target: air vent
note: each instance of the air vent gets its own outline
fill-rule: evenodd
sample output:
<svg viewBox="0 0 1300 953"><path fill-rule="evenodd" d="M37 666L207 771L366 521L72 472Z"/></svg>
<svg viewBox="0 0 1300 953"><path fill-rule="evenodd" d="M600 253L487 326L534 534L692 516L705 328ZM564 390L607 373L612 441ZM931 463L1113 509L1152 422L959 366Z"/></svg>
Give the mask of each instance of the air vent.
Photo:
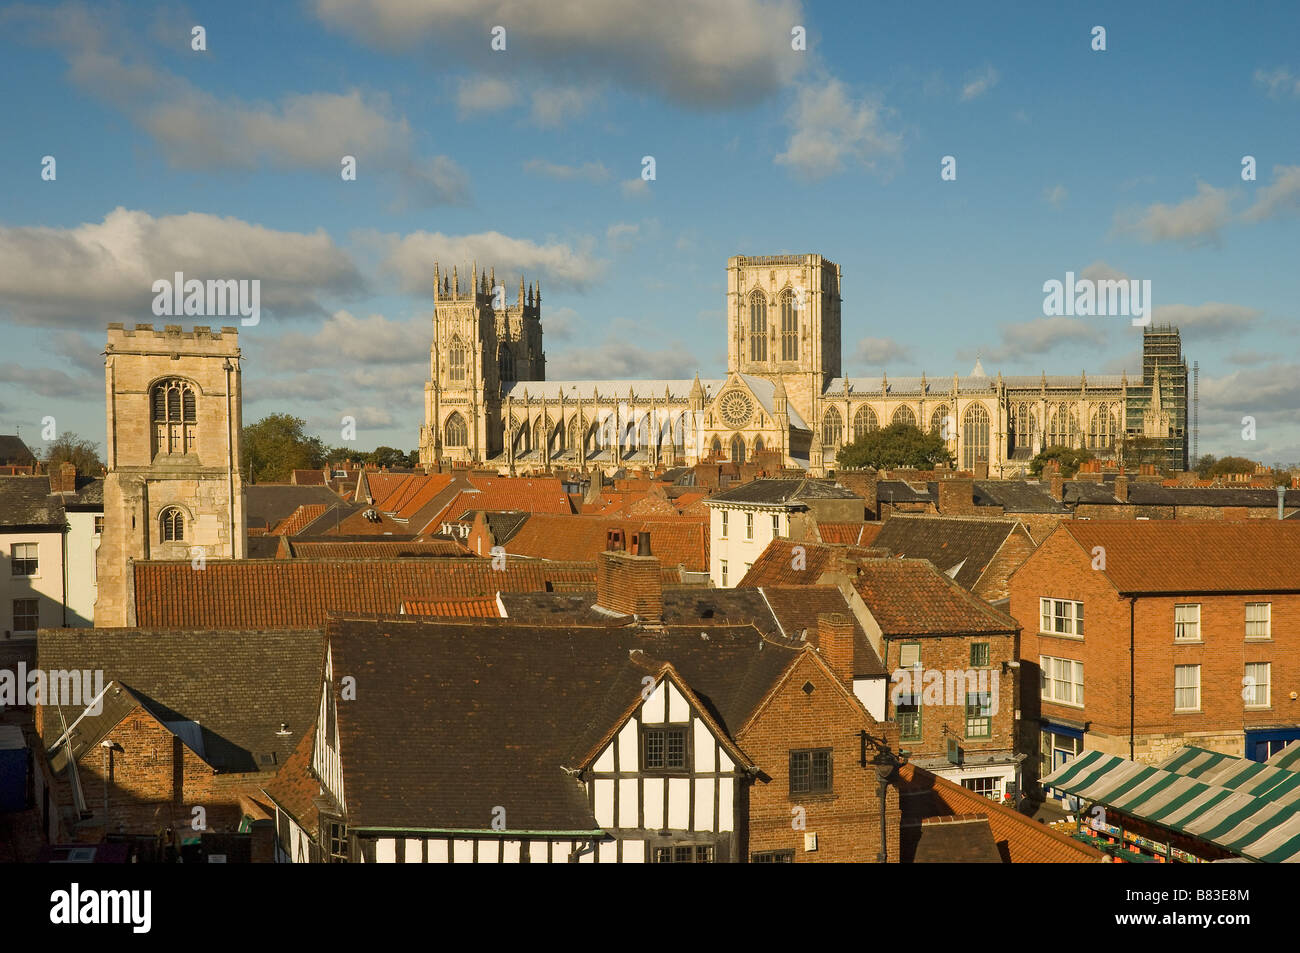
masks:
<svg viewBox="0 0 1300 953"><path fill-rule="evenodd" d="M811 681L803 683L802 689L805 694L810 696L815 691L815 687Z"/></svg>

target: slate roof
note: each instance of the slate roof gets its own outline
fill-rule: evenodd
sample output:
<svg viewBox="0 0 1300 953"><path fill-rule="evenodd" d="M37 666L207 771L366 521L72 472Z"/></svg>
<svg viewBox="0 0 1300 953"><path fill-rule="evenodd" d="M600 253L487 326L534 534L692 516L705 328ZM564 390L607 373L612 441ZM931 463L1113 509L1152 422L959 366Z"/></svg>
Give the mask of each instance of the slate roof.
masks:
<svg viewBox="0 0 1300 953"><path fill-rule="evenodd" d="M726 489L712 495L708 502L767 505L797 506L801 501L813 499L854 499L858 496L850 490L827 481L808 478L760 478L744 484Z"/></svg>
<svg viewBox="0 0 1300 953"><path fill-rule="evenodd" d="M937 502L936 484L930 483L922 483L914 484L901 480L879 480L877 484L877 500L881 503L900 503Z"/></svg>
<svg viewBox="0 0 1300 953"><path fill-rule="evenodd" d="M1068 504L1094 504L1115 505L1120 503L1114 494L1113 483L1100 483L1089 481L1063 481L1063 494L1064 502Z"/></svg>
<svg viewBox="0 0 1300 953"><path fill-rule="evenodd" d="M1001 857L1008 863L1093 863L1105 861L1104 855L1093 847L1022 815L1012 808L995 802L911 763L899 767L897 774L901 790L900 805L904 824L930 817L942 817L980 815L986 818Z"/></svg>
<svg viewBox="0 0 1300 953"><path fill-rule="evenodd" d="M1020 625L1010 616L994 608L937 570L931 562L921 559L864 559L857 562L857 572L853 579L854 586L886 637L1015 633Z"/></svg>
<svg viewBox="0 0 1300 953"><path fill-rule="evenodd" d="M286 539L284 545L288 550L288 558L352 560L383 560L400 558L461 557L472 555L464 545L457 541L449 539L442 539L419 541L394 541L387 537L372 537L364 541L339 541L327 539Z"/></svg>
<svg viewBox="0 0 1300 953"><path fill-rule="evenodd" d="M334 505L340 502L339 496L326 486L300 486L289 484L268 484L245 485L246 494L245 507L248 524L252 526L276 526L295 512L299 507L314 504Z"/></svg>
<svg viewBox="0 0 1300 953"><path fill-rule="evenodd" d="M819 644L817 635L820 616L840 612L853 618L855 630L855 645L853 674L857 677L879 677L887 674L885 667L874 649L861 625L853 615L837 586L783 586L765 587L761 590L787 637L794 639L803 638L815 645Z"/></svg>
<svg viewBox="0 0 1300 953"><path fill-rule="evenodd" d="M6 435L0 434L0 464L29 465L35 463L35 456L18 435Z"/></svg>
<svg viewBox="0 0 1300 953"><path fill-rule="evenodd" d="M517 831L597 831L582 781L571 774L620 717L639 702L643 678L670 662L726 734L735 734L799 651L764 642L752 626L713 626L702 641L698 625L661 631L574 626L479 625L405 620L333 620L328 629L336 674L351 673L374 688L337 707L351 827L489 831L495 806L506 807L506 829Z"/></svg>
<svg viewBox="0 0 1300 953"><path fill-rule="evenodd" d="M848 378L848 394L859 397L881 397L883 384L887 397L922 396L941 397L952 394L953 376L927 378L923 388L921 376L886 377ZM1048 389L1079 390L1082 377L1067 375L1012 375L1001 378L1008 390L1039 390L1045 379ZM958 393L992 393L996 390L997 378L982 374L958 376ZM1117 389L1121 387L1122 375L1088 375L1087 380L1088 387L1098 389ZM845 378L837 377L827 383L823 396L833 398L845 394Z"/></svg>
<svg viewBox="0 0 1300 953"><path fill-rule="evenodd" d="M975 481L974 502L978 505L1001 505L1006 513L1065 513L1070 511L1063 503L1052 498L1046 484L1020 480L1001 480L997 481Z"/></svg>
<svg viewBox="0 0 1300 953"><path fill-rule="evenodd" d="M7 476L0 476L0 527L42 527L57 529L65 525L64 505L61 496L50 494L50 484L47 476Z"/></svg>
<svg viewBox="0 0 1300 953"><path fill-rule="evenodd" d="M384 560L209 560L204 572L193 572L188 561L139 561L134 564L137 625L190 628L302 628L323 625L329 613L397 613L403 601L495 597L497 591L542 591L577 586L590 591L595 589L595 565L520 559L509 560L504 570L493 570L491 559L432 558ZM677 572L665 570L665 577L673 579Z"/></svg>
<svg viewBox="0 0 1300 953"><path fill-rule="evenodd" d="M1132 482L1129 487L1128 496L1130 504L1198 506L1239 506L1277 509L1277 492L1270 488L1224 487L1199 488L1195 487L1169 487L1147 482ZM1300 490L1290 489L1285 494L1285 505L1289 507L1300 506Z"/></svg>
<svg viewBox="0 0 1300 953"><path fill-rule="evenodd" d="M902 863L1003 863L1002 858L994 838L988 818L982 815L961 815L924 818L903 823L900 832L900 852Z"/></svg>
<svg viewBox="0 0 1300 953"><path fill-rule="evenodd" d="M44 670L102 670L105 685L115 681L162 721L195 721L200 725L202 758L222 773L273 770L286 759L304 733L315 723L324 663L324 640L320 631L285 631L117 628L113 629L44 629L38 633L38 666ZM103 718L83 723L85 731L73 736L79 752L92 746L114 727ZM42 708L44 741L52 745L62 734L54 705ZM64 707L69 727L80 713ZM262 755L275 754L275 763L262 763ZM282 723L288 724L289 735L277 735ZM126 702L113 702L115 711Z"/></svg>
<svg viewBox="0 0 1300 953"><path fill-rule="evenodd" d="M1064 521L1056 531L1067 533L1091 559L1096 546L1104 547L1106 559L1102 572L1121 593L1300 592L1300 527L1290 521L1260 520L1237 521L1175 520Z"/></svg>
<svg viewBox="0 0 1300 953"><path fill-rule="evenodd" d="M1012 520L972 518L955 518L932 515L908 515L894 515L884 522L873 543L874 547L887 549L895 555L928 560L966 589L973 589L986 568L1018 523Z"/></svg>

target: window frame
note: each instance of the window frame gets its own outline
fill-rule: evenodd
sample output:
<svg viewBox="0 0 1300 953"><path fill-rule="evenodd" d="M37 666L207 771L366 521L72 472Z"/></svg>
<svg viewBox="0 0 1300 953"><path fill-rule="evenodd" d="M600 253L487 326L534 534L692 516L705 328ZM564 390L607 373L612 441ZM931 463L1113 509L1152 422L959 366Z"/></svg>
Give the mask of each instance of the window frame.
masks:
<svg viewBox="0 0 1300 953"><path fill-rule="evenodd" d="M793 849L762 851L752 853L750 859L750 863L794 863L795 853Z"/></svg>
<svg viewBox="0 0 1300 953"><path fill-rule="evenodd" d="M26 597L13 599L11 603L11 611L12 631L15 635L22 634L34 634L40 627L40 598L35 598ZM34 607L34 611L22 613L22 618L34 619L35 623L31 628L21 628L18 623L20 616L18 606L22 603L31 603Z"/></svg>
<svg viewBox="0 0 1300 953"><path fill-rule="evenodd" d="M1198 662L1193 664L1174 665L1174 712L1179 713L1197 713L1202 710L1201 687L1201 666ZM1193 690L1195 694L1195 707L1187 707L1178 705L1179 692ZM1194 685L1179 686L1179 670L1193 670L1195 674L1195 681Z"/></svg>
<svg viewBox="0 0 1300 953"><path fill-rule="evenodd" d="M967 692L965 707L965 737L969 739L988 739L992 737L992 692ZM972 706L972 699L977 699L976 703ZM982 731L973 730L973 728L982 728ZM971 709L975 711L974 716Z"/></svg>
<svg viewBox="0 0 1300 953"><path fill-rule="evenodd" d="M720 578L722 587L726 587L728 580L728 561L724 559L719 560L720 566Z"/></svg>
<svg viewBox="0 0 1300 953"><path fill-rule="evenodd" d="M664 723L666 724L641 725L639 735L639 751L641 772L649 774L691 774L693 767L692 734L689 723ZM649 735L660 732L665 736L663 751L664 764L660 765L650 765L649 760L650 752ZM680 734L682 745L682 765L667 764L668 749L667 736L671 734Z"/></svg>
<svg viewBox="0 0 1300 953"><path fill-rule="evenodd" d="M754 540L754 514L751 512L746 512L746 531L745 540Z"/></svg>
<svg viewBox="0 0 1300 953"><path fill-rule="evenodd" d="M1262 666L1264 670L1264 677L1262 681L1256 678L1253 687L1256 693L1262 686L1264 694L1264 701L1245 701L1245 709L1250 710L1266 710L1271 708L1271 661L1245 662L1245 678L1252 678L1251 669Z"/></svg>
<svg viewBox="0 0 1300 953"><path fill-rule="evenodd" d="M716 852L715 845L710 843L688 842L683 843L664 845L654 845L651 857L651 862L656 864L665 863L716 863ZM687 859L679 859L678 855L679 851L690 851L692 856Z"/></svg>
<svg viewBox="0 0 1300 953"><path fill-rule="evenodd" d="M11 543L10 548L11 576L22 578L40 578L39 542L26 541ZM23 553L31 552L31 556L25 555L20 557L18 553L21 546Z"/></svg>
<svg viewBox="0 0 1300 953"><path fill-rule="evenodd" d="M899 669L905 669L909 668L918 669L922 667L921 655L922 643L919 641L913 640L900 643L899 652ZM912 662L905 661L905 652L914 647L916 654Z"/></svg>
<svg viewBox="0 0 1300 953"><path fill-rule="evenodd" d="M1076 708L1084 708L1084 696L1085 678L1083 670L1084 664L1082 660L1071 659L1060 657L1040 655L1040 701ZM1079 700L1067 700L1056 695L1056 687L1058 683L1068 684L1071 688L1071 695ZM1067 678L1058 674L1059 669L1057 663L1069 663L1070 667ZM1077 671L1077 682L1074 676ZM1048 665L1049 661L1054 664Z"/></svg>
<svg viewBox="0 0 1300 953"><path fill-rule="evenodd" d="M1201 634L1201 603L1175 603L1174 608L1174 641L1180 643L1194 643L1203 641ZM1185 620L1179 620L1179 610L1183 610L1195 608L1195 620L1192 624ZM1184 632L1187 625L1194 625L1195 636L1191 637L1180 635L1180 627Z"/></svg>
<svg viewBox="0 0 1300 953"><path fill-rule="evenodd" d="M923 715L922 696L920 692L901 694L895 708L895 720L900 730L900 741L920 741L923 736ZM904 718L904 707L909 708L908 717ZM913 719L910 709L915 708Z"/></svg>
<svg viewBox="0 0 1300 953"><path fill-rule="evenodd" d="M1040 610L1039 614L1040 634L1077 640L1084 640L1084 621L1083 602L1079 600L1062 599L1054 597L1040 597ZM1060 619L1067 627L1059 631L1055 627ZM1062 615L1057 611L1062 607L1069 609L1068 614Z"/></svg>
<svg viewBox="0 0 1300 953"><path fill-rule="evenodd" d="M830 795L834 794L833 747L821 747L820 748L790 749L788 761L789 779L789 791L791 798ZM807 787L796 787L795 772L795 759L807 756ZM819 786L815 779L815 758L819 755L825 756L825 777L824 786Z"/></svg>
<svg viewBox="0 0 1300 953"><path fill-rule="evenodd" d="M1245 639L1249 641L1271 641L1271 602L1246 602L1245 607ZM1264 609L1264 618L1252 620L1249 615L1252 607ZM1262 623L1264 630L1264 635L1252 634L1250 630L1252 624L1258 625Z"/></svg>
<svg viewBox="0 0 1300 953"><path fill-rule="evenodd" d="M971 668L986 668L991 667L991 643L987 642L972 642L970 645L970 664ZM982 648L982 652L976 651Z"/></svg>
<svg viewBox="0 0 1300 953"><path fill-rule="evenodd" d="M772 535L774 539L780 537L780 514L772 514Z"/></svg>
<svg viewBox="0 0 1300 953"><path fill-rule="evenodd" d="M720 510L721 516L721 527L720 538L728 538L729 526L729 511L725 509Z"/></svg>
<svg viewBox="0 0 1300 953"><path fill-rule="evenodd" d="M159 540L160 544L185 542L186 514L180 507L173 505L166 505L158 514ZM179 530L174 526L179 522ZM172 536L168 536L169 526Z"/></svg>

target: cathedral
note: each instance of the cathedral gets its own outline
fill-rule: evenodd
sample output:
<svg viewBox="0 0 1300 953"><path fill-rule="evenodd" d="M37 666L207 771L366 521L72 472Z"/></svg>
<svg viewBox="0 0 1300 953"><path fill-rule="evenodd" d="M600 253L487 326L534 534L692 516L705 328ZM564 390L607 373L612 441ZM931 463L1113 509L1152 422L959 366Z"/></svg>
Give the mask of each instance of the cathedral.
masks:
<svg viewBox="0 0 1300 953"><path fill-rule="evenodd" d="M1087 448L1102 458L1118 459L1123 441L1141 439L1171 470L1188 467L1187 370L1176 328L1144 328L1142 379L1119 375L990 376L978 360L969 375L945 377L846 377L841 370L841 267L818 254L730 258L727 267L727 375L720 379L548 381L542 339L540 285L520 283L515 304L509 305L494 273L473 267L463 281L456 267L448 276L435 265L433 335L420 445L420 464L477 463L521 473L557 467L600 468L689 465L708 459L742 462L763 451L778 451L786 463L819 476L834 467L837 450L877 428L901 421L942 435L960 468L993 478L1022 476L1034 455L1048 446Z"/></svg>

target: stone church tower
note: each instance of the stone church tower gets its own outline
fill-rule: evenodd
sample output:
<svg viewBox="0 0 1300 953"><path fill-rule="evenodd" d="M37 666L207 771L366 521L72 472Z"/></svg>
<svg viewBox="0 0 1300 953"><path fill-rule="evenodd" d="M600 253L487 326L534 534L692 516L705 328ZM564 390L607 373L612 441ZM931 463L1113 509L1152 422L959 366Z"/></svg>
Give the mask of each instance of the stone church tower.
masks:
<svg viewBox="0 0 1300 953"><path fill-rule="evenodd" d="M125 626L134 624L132 561L143 559L245 558L247 533L240 453L241 415L240 353L236 328L224 326L218 334L198 325L189 333L174 325L159 331L146 323L129 330L118 323L109 324L105 357L107 430L103 534L97 557L98 597L95 608L95 626Z"/></svg>

